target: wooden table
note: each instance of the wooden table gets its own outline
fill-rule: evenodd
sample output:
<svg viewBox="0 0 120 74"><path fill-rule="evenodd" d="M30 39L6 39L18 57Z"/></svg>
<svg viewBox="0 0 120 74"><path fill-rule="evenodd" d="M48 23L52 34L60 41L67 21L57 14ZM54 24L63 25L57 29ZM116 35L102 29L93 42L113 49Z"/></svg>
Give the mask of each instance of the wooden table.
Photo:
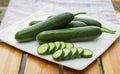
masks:
<svg viewBox="0 0 120 74"><path fill-rule="evenodd" d="M85 69L81 71L77 71L66 67L60 66L57 64L52 63L36 57L32 55L28 54L5 43L1 42L0 43L0 74L35 74L70 74L119 74L120 66L120 38L118 38L109 48L106 52L102 55L90 65ZM118 24L118 21L115 14L112 4L110 0L90 0L88 1L84 0L80 0L79 3L79 5L82 11L84 10L88 12L88 15L92 16L112 22ZM16 11L9 9L8 9L6 14L3 20L2 26L4 24L9 24L12 22L6 22L5 19L11 20L13 19L18 21L29 15L30 14L25 15L21 18L22 17L17 18L12 15L18 11ZM12 7L12 2L16 0L11 0L9 7ZM30 1L31 0L27 0L23 2L24 5L26 1ZM23 9L19 7L18 7L21 11ZM12 12L8 14L7 14L10 10ZM19 13L17 14L21 14L23 13ZM60 6L59 3L58 5ZM9 17L12 16L14 17ZM14 4L13 6L15 6ZM28 8L30 8L29 6ZM36 11L35 9L34 11Z"/></svg>

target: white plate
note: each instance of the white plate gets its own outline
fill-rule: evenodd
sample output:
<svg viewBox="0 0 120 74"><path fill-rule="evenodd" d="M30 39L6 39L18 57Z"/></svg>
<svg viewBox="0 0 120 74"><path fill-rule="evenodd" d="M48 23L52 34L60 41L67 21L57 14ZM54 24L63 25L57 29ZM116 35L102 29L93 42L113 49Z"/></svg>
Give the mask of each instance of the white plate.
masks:
<svg viewBox="0 0 120 74"><path fill-rule="evenodd" d="M62 61L58 62L58 61L53 60L51 55L42 56L37 54L36 50L38 46L38 42L34 41L25 43L19 43L15 40L14 36L17 31L23 28L28 26L29 22L33 20L42 20L46 19L47 16L52 15L56 13L60 13L62 10L62 12L67 10L64 9L59 7L55 7L49 8L51 7L48 7L44 8L40 11L27 18L22 21L15 24L16 23L12 23L14 24L6 28L1 31L0 32L0 40L1 40L6 43L11 45L21 50L29 53L38 57L55 63L60 64L67 67L78 70L81 70L85 68L90 64L98 57L104 52L105 52L110 45L119 37L120 33L120 27L119 25L104 21L97 19L105 26L109 28L117 31L116 34L108 34L104 33L98 38L96 40L83 42L78 42L74 43L76 47L82 47L91 49L93 52L93 57L91 58L86 59L82 58L74 59L75 60ZM89 16L81 15L82 16L88 17Z"/></svg>

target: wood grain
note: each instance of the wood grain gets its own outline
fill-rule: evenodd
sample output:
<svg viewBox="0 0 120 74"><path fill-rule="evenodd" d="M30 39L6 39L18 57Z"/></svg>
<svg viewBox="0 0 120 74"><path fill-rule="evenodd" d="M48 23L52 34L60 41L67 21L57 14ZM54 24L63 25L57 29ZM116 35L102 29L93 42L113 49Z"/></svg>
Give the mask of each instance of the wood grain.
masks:
<svg viewBox="0 0 120 74"><path fill-rule="evenodd" d="M22 56L22 52L15 48L11 46L4 43L0 42L0 74L18 74L20 66Z"/></svg>
<svg viewBox="0 0 120 74"><path fill-rule="evenodd" d="M99 65L98 66L98 61L97 60L95 61L89 66L85 69L81 71L78 71L71 69L65 67L64 72L64 74L100 74Z"/></svg>
<svg viewBox="0 0 120 74"><path fill-rule="evenodd" d="M44 60L42 59L40 59L31 55L29 55L28 58L25 70L25 74L59 74L59 70L57 69L59 69L57 64L52 63ZM81 74L79 73L86 74L99 74L100 73L99 70L99 66L97 60L96 61L92 63L89 67L82 71L79 71L68 68L65 67L64 74Z"/></svg>
<svg viewBox="0 0 120 74"><path fill-rule="evenodd" d="M25 70L25 74L59 74L59 67L58 69L59 66L58 65L44 60L31 55L28 55L28 57Z"/></svg>
<svg viewBox="0 0 120 74"><path fill-rule="evenodd" d="M120 71L120 36L116 41L108 50L108 51L105 52L102 56L103 67L104 69L105 74L120 74L119 69Z"/></svg>

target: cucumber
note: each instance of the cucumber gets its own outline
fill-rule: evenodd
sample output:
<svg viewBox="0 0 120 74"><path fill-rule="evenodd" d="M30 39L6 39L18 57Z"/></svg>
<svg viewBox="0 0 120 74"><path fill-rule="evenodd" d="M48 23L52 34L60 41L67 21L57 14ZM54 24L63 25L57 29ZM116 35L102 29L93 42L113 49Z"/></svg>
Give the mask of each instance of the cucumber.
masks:
<svg viewBox="0 0 120 74"><path fill-rule="evenodd" d="M56 51L60 49L61 47L61 43L57 41L55 42L54 43L56 47L54 51Z"/></svg>
<svg viewBox="0 0 120 74"><path fill-rule="evenodd" d="M73 43L64 43L66 44L66 48L73 48L74 47Z"/></svg>
<svg viewBox="0 0 120 74"><path fill-rule="evenodd" d="M41 32L36 36L36 40L40 42L41 41L42 42L57 41L87 41L95 39L99 37L102 33L101 28L100 28L96 26L85 26L87 27L82 27L70 28L66 29L52 30L45 31Z"/></svg>
<svg viewBox="0 0 120 74"><path fill-rule="evenodd" d="M43 55L47 54L49 49L49 45L46 43L41 45L37 48L37 50L38 54Z"/></svg>
<svg viewBox="0 0 120 74"><path fill-rule="evenodd" d="M84 52L82 56L84 58L88 58L92 57L93 53L92 51L88 49L84 49Z"/></svg>
<svg viewBox="0 0 120 74"><path fill-rule="evenodd" d="M61 44L61 48L59 49L64 49L66 46L65 42L61 41L60 44Z"/></svg>
<svg viewBox="0 0 120 74"><path fill-rule="evenodd" d="M78 54L78 49L76 48L72 48L70 49L72 52L71 58L74 59L72 58L77 58L79 53Z"/></svg>
<svg viewBox="0 0 120 74"><path fill-rule="evenodd" d="M82 56L84 52L83 48L79 47L77 47L78 53L78 57L81 57Z"/></svg>
<svg viewBox="0 0 120 74"><path fill-rule="evenodd" d="M87 26L88 25L83 22L79 21L71 21L70 23L63 26L58 26L56 29L68 28L77 27ZM42 21L33 21L31 22L30 22L29 26L36 25L34 24L38 23Z"/></svg>
<svg viewBox="0 0 120 74"><path fill-rule="evenodd" d="M71 59L70 58L72 54L72 51L70 49L66 48L62 50L65 52L63 53L65 53L63 57L64 61L65 60Z"/></svg>
<svg viewBox="0 0 120 74"><path fill-rule="evenodd" d="M112 30L106 27L102 26L102 24L98 21L94 19L82 17L76 17L75 16L74 21L81 21L87 24L87 26L97 26L105 30L103 31L110 34L113 34L117 31L113 30Z"/></svg>
<svg viewBox="0 0 120 74"><path fill-rule="evenodd" d="M15 39L19 42L25 42L33 40L35 40L37 34L40 32L51 29L56 28L56 27L62 25L60 26L70 23L74 18L74 14L73 14L69 12L63 12L65 13L61 13L54 16L44 21L40 22L35 25L25 28L19 31L15 34Z"/></svg>
<svg viewBox="0 0 120 74"><path fill-rule="evenodd" d="M54 43L53 42L49 42L51 43L48 43L49 47L49 49L48 53L53 53L56 47Z"/></svg>
<svg viewBox="0 0 120 74"><path fill-rule="evenodd" d="M35 20L37 21L31 21L29 24L29 26L35 25L36 24L43 21L37 20Z"/></svg>
<svg viewBox="0 0 120 74"><path fill-rule="evenodd" d="M61 49L53 53L52 57L54 58L52 59L58 60L62 60L64 56L64 51Z"/></svg>
<svg viewBox="0 0 120 74"><path fill-rule="evenodd" d="M75 16L74 21L81 21L85 23L89 26L96 26L101 27L102 26L101 23L96 20L90 18L80 17L76 17Z"/></svg>
<svg viewBox="0 0 120 74"><path fill-rule="evenodd" d="M68 28L77 27L81 27L86 26L88 25L83 22L79 21L72 21L68 24L63 26L65 27L62 28Z"/></svg>

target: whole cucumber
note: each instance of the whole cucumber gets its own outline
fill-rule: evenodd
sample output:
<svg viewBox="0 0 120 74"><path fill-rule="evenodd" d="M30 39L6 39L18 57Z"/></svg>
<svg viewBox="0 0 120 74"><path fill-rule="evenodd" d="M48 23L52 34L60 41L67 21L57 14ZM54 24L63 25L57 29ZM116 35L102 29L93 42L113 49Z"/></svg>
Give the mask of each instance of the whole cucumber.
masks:
<svg viewBox="0 0 120 74"><path fill-rule="evenodd" d="M75 16L74 21L81 21L85 23L89 26L95 26L102 27L101 23L98 21L94 19L82 17L76 17Z"/></svg>
<svg viewBox="0 0 120 74"><path fill-rule="evenodd" d="M80 27L86 26L88 25L83 22L79 21L71 21L70 23L60 27L57 27L63 29L63 28L67 28Z"/></svg>
<svg viewBox="0 0 120 74"><path fill-rule="evenodd" d="M36 40L40 42L41 40L41 42L56 41L86 41L95 39L99 37L102 33L101 28L96 26L86 26L84 27L69 28L65 29L51 30L41 32L36 36Z"/></svg>
<svg viewBox="0 0 120 74"><path fill-rule="evenodd" d="M23 29L19 31L15 34L15 39L19 42L24 42L28 41L35 40L36 36L39 32L51 29L56 28L56 27L62 25L60 26L70 23L74 18L74 14L73 14L69 12L63 12L65 13L61 13L54 16L42 22L37 23L37 24Z"/></svg>
<svg viewBox="0 0 120 74"><path fill-rule="evenodd" d="M70 23L63 26L58 26L58 28L56 29L62 28L66 28L79 27L86 26L88 25L83 22L79 21L71 21ZM33 21L31 22L30 22L29 26L35 25L36 24L42 21Z"/></svg>

